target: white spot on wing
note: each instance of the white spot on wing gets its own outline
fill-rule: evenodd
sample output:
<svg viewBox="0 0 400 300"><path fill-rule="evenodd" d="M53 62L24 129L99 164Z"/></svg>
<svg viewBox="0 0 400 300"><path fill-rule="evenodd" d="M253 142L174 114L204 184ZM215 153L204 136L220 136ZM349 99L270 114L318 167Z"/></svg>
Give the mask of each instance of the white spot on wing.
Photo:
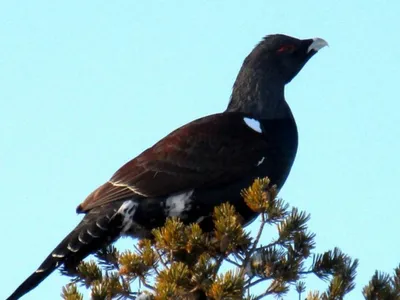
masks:
<svg viewBox="0 0 400 300"><path fill-rule="evenodd" d="M172 195L166 199L166 211L168 214L168 216L180 216L185 209L189 209L190 207L189 205L191 201L190 197L192 196L194 190L190 190L190 191Z"/></svg>
<svg viewBox="0 0 400 300"><path fill-rule="evenodd" d="M138 206L138 203L132 200L127 200L122 204L117 213L122 215L123 216L122 227L122 234L125 233L132 227L133 223L133 217L135 213Z"/></svg>
<svg viewBox="0 0 400 300"><path fill-rule="evenodd" d="M262 157L261 160L258 161L257 166L259 166L264 162L265 158L266 157Z"/></svg>
<svg viewBox="0 0 400 300"><path fill-rule="evenodd" d="M255 131L259 133L262 133L261 125L260 122L255 119L250 118L246 117L244 117L244 121L246 124L248 126Z"/></svg>

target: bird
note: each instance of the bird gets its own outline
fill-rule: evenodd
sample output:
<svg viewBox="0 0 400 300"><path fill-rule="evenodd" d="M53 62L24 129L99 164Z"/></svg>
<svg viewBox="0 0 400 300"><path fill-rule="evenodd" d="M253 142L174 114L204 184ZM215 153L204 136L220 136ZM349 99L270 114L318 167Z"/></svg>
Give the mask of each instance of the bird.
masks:
<svg viewBox="0 0 400 300"><path fill-rule="evenodd" d="M258 215L245 204L240 191L247 187L257 178L267 177L280 191L288 176L296 155L298 144L298 132L295 120L284 94L285 87L317 52L328 44L324 39L318 38L301 39L281 34L272 34L265 37L257 44L244 60L234 83L228 105L225 111L206 116L190 122L175 130L117 170L109 180L95 190L77 207L76 212L85 215L81 221L55 248L45 259L36 271L32 274L9 296L8 300L18 299L36 287L56 269L62 265L68 270L73 270L87 256L112 243L122 236L130 236L136 238L150 237L152 229L163 226L167 217L178 217L185 223L199 223L205 232L213 230L212 214L214 207L229 201L241 216L245 225L251 223Z"/></svg>

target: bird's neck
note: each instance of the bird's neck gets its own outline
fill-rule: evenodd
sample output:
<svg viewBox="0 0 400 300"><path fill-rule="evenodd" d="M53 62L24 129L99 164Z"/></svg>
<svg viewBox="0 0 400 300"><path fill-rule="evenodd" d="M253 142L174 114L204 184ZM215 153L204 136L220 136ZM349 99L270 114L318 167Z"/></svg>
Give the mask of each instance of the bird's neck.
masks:
<svg viewBox="0 0 400 300"><path fill-rule="evenodd" d="M258 119L280 119L293 118L292 113L284 97L284 83L279 81L264 74L260 74L252 70L242 69L239 74L233 87L232 95L226 111L242 112L253 116Z"/></svg>

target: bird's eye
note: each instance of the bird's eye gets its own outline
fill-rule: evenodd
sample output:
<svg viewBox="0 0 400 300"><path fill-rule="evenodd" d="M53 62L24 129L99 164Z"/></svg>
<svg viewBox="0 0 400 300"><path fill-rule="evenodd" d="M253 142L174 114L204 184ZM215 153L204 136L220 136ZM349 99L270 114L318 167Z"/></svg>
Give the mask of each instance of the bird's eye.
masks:
<svg viewBox="0 0 400 300"><path fill-rule="evenodd" d="M277 53L293 53L296 49L297 48L293 45L284 45L280 47L277 51Z"/></svg>

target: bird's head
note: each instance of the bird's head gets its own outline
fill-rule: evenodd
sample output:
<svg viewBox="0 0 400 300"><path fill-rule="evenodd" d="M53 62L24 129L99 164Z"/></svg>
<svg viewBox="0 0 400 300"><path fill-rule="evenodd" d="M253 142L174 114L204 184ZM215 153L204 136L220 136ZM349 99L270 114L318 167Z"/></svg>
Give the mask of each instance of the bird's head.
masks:
<svg viewBox="0 0 400 300"><path fill-rule="evenodd" d="M280 34L266 36L251 52L245 59L234 84L230 101L226 111L238 111L265 118L278 118L291 116L290 109L285 108L284 93L284 86L293 79L312 56L322 48L328 45L326 41L320 38L306 39L303 40Z"/></svg>
<svg viewBox="0 0 400 300"><path fill-rule="evenodd" d="M301 40L296 38L280 34L266 36L253 50L247 57L244 62L243 66L257 72L264 73L269 73L268 76L275 76L275 79L281 81L285 84L291 81L303 67L310 58L322 48L328 45L326 41L320 38L306 39Z"/></svg>

